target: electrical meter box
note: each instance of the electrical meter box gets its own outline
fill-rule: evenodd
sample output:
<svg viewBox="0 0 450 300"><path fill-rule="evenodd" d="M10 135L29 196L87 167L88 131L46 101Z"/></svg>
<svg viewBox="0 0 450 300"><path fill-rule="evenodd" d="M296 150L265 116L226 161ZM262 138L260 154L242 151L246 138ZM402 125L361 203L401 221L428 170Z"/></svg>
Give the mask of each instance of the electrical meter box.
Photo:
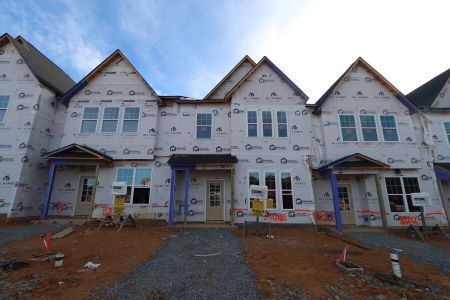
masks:
<svg viewBox="0 0 450 300"><path fill-rule="evenodd" d="M127 193L127 182L113 182L112 187L112 194L115 195L126 195Z"/></svg>

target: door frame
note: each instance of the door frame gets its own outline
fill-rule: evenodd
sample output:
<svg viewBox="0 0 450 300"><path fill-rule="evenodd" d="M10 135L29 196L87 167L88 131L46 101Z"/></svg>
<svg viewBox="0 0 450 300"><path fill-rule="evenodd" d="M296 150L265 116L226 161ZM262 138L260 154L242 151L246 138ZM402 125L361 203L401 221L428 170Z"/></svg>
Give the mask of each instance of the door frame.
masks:
<svg viewBox="0 0 450 300"><path fill-rule="evenodd" d="M205 203L204 207L205 215L204 221L207 222L208 222L207 217L207 207L208 203L207 203L209 200L207 196L208 196L209 190L209 182L212 181L221 181L221 182L223 189L222 194L223 192L222 202L223 200L223 220L211 221L212 222L225 222L226 217L225 216L225 211L226 213L225 206L225 200L226 196L225 191L225 180L224 178L216 179L211 178L207 178L206 180L205 193Z"/></svg>
<svg viewBox="0 0 450 300"><path fill-rule="evenodd" d="M356 213L354 203L354 192L353 185L351 181L346 180L344 181L338 182L337 186L344 186L348 188L350 190L348 191L349 197L349 202L350 210L352 217L353 223L349 224L348 223L346 224L343 223L343 225L357 225L356 222ZM342 211L340 211L341 215L342 217Z"/></svg>
<svg viewBox="0 0 450 300"><path fill-rule="evenodd" d="M82 178L93 178L95 182L96 178L95 175L79 175L78 178L77 191L74 208L72 216L74 217L77 216L84 216L86 215L77 215L77 208L79 203L78 202L81 195L81 191L80 188L82 188L82 184L81 182ZM90 209L91 213L87 215L88 217L92 217L91 215L92 213L92 208L94 204L95 200L94 197L91 202L91 204ZM95 184L94 182L93 188L95 188ZM92 194L95 196L95 193Z"/></svg>

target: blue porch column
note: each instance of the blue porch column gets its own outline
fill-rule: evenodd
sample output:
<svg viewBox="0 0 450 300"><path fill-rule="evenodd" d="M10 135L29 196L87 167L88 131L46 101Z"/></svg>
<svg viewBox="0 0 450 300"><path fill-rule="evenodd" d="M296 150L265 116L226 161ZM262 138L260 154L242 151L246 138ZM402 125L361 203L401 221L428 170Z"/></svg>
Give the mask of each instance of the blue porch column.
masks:
<svg viewBox="0 0 450 300"><path fill-rule="evenodd" d="M49 175L48 173L47 187L43 201L43 206L41 210L40 220L44 220L47 218L48 214L51 196L53 188L56 171L57 162L53 160L52 159L50 166Z"/></svg>
<svg viewBox="0 0 450 300"><path fill-rule="evenodd" d="M176 173L176 169L172 168L170 183L170 190L169 209L169 217L168 224L170 227L173 223L173 219L174 203L175 183Z"/></svg>
<svg viewBox="0 0 450 300"><path fill-rule="evenodd" d="M342 228L342 224L341 213L339 203L339 199L337 182L337 178L336 174L330 173L329 176L331 181L332 193L333 203L334 207L336 226L336 230L341 232Z"/></svg>
<svg viewBox="0 0 450 300"><path fill-rule="evenodd" d="M189 169L186 169L185 172L185 184L184 201L184 224L187 224L188 206L188 202L189 184Z"/></svg>

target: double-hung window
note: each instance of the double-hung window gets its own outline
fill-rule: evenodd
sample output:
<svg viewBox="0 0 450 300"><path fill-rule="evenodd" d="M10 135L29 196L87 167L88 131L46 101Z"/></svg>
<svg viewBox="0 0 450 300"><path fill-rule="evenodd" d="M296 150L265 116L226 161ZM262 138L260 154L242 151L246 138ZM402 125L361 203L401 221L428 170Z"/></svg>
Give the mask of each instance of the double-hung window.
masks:
<svg viewBox="0 0 450 300"><path fill-rule="evenodd" d="M371 115L360 115L360 121L362 133L363 140L366 141L378 141L377 128L375 120L375 116Z"/></svg>
<svg viewBox="0 0 450 300"><path fill-rule="evenodd" d="M271 137L273 136L272 123L272 112L270 111L262 111L262 124L263 136L266 137Z"/></svg>
<svg viewBox="0 0 450 300"><path fill-rule="evenodd" d="M117 129L119 114L119 107L106 107L104 110L103 117L101 133L114 133L118 130Z"/></svg>
<svg viewBox="0 0 450 300"><path fill-rule="evenodd" d="M450 122L444 122L444 126L446 137L447 135L447 140L449 143L450 145ZM0 124L1 122L1 111L0 113Z"/></svg>
<svg viewBox="0 0 450 300"><path fill-rule="evenodd" d="M247 131L248 137L257 137L258 135L258 123L257 112L255 111L247 111Z"/></svg>
<svg viewBox="0 0 450 300"><path fill-rule="evenodd" d="M391 212L417 212L421 209L412 205L411 193L419 193L420 191L418 180L416 177L386 177L385 179L388 197L389 204Z"/></svg>
<svg viewBox="0 0 450 300"><path fill-rule="evenodd" d="M250 171L249 174L249 191L251 185L260 185L260 177L259 179L260 174L259 171ZM250 209L254 208L253 207L253 203L250 198Z"/></svg>
<svg viewBox="0 0 450 300"><path fill-rule="evenodd" d="M277 114L277 125L278 137L286 137L288 136L287 125L287 113L283 111L278 111Z"/></svg>
<svg viewBox="0 0 450 300"><path fill-rule="evenodd" d="M126 107L124 113L122 132L129 133L136 133L138 130L139 117L140 113L140 108L138 107Z"/></svg>
<svg viewBox="0 0 450 300"><path fill-rule="evenodd" d="M210 113L198 113L197 116L196 131L196 135L197 139L211 139L212 133L212 114Z"/></svg>
<svg viewBox="0 0 450 300"><path fill-rule="evenodd" d="M339 115L341 130L342 137L342 141L357 141L357 135L355 119L354 115Z"/></svg>
<svg viewBox="0 0 450 300"><path fill-rule="evenodd" d="M397 127L396 123L395 118L394 116L380 116L380 120L382 128L383 136L384 141L393 142L397 141L399 140L397 131Z"/></svg>
<svg viewBox="0 0 450 300"><path fill-rule="evenodd" d="M150 188L152 177L152 169L148 168L119 168L117 174L117 181L122 181L127 182L127 196L125 202L135 204L148 204L150 200Z"/></svg>
<svg viewBox="0 0 450 300"><path fill-rule="evenodd" d="M97 107L85 107L83 112L83 116L81 128L81 133L94 133L96 130L99 108Z"/></svg>
<svg viewBox="0 0 450 300"><path fill-rule="evenodd" d="M10 100L10 96L9 96L4 95L0 96L0 124L3 123L4 123L7 109L8 109L9 102Z"/></svg>
<svg viewBox="0 0 450 300"><path fill-rule="evenodd" d="M267 205L266 208L269 209L276 209L277 205L277 194L276 179L275 172L271 171L268 171L264 173L265 186L266 185L268 189L268 198L266 201Z"/></svg>
<svg viewBox="0 0 450 300"><path fill-rule="evenodd" d="M283 209L293 209L293 199L292 186L291 173L286 171L282 171L281 174L281 193Z"/></svg>

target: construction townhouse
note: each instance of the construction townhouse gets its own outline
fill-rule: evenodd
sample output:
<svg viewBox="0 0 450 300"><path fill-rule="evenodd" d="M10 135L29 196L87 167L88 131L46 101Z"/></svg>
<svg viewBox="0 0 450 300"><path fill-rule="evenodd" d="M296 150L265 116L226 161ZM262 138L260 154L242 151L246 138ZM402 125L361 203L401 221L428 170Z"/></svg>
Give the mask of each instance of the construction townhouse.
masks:
<svg viewBox="0 0 450 300"><path fill-rule="evenodd" d="M423 125L423 112L360 57L315 104L307 105L308 96L265 56L257 64L247 55L202 99L179 96L159 96L119 49L113 53L76 84L49 60L28 62L22 66L15 62L23 57L18 40L46 58L25 40L3 35L0 50L9 53L8 63L0 63L0 73L17 74L14 80L18 87L30 86L34 96L20 97L22 89L9 90L11 85L0 80L0 123L1 147L0 174L3 179L0 189L0 213L10 218L39 217L89 217L100 218L113 213L114 197L111 190L112 182L126 182L125 211L138 218L167 220L169 224L180 222L222 222L241 223L254 220L249 190L250 185L264 185L268 187L268 200L264 202L266 215L260 219L264 222L295 224L351 224L373 226L405 226L419 221L418 208L411 205L411 193L428 192L433 203L425 209L426 219L433 223L445 223L446 219L435 173L432 154ZM22 69L29 64L38 70L53 70L48 78L37 71L25 73ZM23 80L24 73L34 76L41 74L28 81Z"/></svg>

